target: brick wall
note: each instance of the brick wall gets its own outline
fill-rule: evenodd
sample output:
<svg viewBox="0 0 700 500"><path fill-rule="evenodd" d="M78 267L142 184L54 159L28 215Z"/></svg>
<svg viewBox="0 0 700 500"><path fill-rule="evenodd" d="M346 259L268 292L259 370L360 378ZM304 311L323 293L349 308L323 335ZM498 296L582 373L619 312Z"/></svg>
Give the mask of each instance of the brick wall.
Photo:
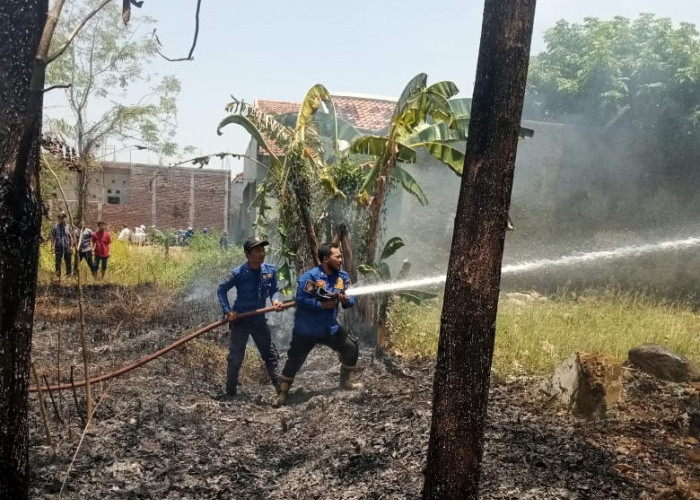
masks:
<svg viewBox="0 0 700 500"><path fill-rule="evenodd" d="M229 172L225 171L145 165L116 164L107 162L103 165L105 172L120 171L129 173L128 202L119 205L106 203L106 196L89 204L86 220L89 225L95 225L98 219L104 220L114 232L119 230L123 223L132 228L142 224L148 226L154 225L161 230L170 228L181 229L191 226L195 229L210 228L219 231L224 229L228 218L227 207Z"/></svg>

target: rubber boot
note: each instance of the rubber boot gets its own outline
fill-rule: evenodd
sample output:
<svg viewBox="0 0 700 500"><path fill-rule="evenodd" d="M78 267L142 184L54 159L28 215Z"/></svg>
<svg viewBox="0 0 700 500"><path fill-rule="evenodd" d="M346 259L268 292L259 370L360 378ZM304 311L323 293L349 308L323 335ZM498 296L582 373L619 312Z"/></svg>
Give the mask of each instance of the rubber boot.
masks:
<svg viewBox="0 0 700 500"><path fill-rule="evenodd" d="M285 402L294 379L283 375L280 378L280 384L278 388L278 394L273 404L274 407L278 407L282 406Z"/></svg>
<svg viewBox="0 0 700 500"><path fill-rule="evenodd" d="M363 384L356 382L352 381L354 373L356 367L343 364L341 364L340 379L340 388L347 390L355 390L363 388Z"/></svg>

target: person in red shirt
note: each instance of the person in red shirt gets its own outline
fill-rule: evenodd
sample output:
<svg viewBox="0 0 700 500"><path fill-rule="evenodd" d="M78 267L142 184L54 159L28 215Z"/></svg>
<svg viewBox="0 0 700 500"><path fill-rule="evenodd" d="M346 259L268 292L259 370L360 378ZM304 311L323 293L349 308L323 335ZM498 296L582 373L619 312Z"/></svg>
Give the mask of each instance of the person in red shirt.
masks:
<svg viewBox="0 0 700 500"><path fill-rule="evenodd" d="M109 233L106 229L106 224L102 221L98 221L98 230L93 235L91 240L92 244L93 253L95 257L94 266L94 271L97 271L101 266L100 273L100 279L103 279L107 266L107 261L110 255L110 251L111 237Z"/></svg>

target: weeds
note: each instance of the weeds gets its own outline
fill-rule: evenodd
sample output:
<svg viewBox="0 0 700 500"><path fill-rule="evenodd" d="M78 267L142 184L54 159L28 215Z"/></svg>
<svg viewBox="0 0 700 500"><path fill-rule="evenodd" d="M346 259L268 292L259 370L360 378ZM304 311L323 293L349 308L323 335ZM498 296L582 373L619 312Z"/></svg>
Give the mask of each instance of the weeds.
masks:
<svg viewBox="0 0 700 500"><path fill-rule="evenodd" d="M104 281L99 283L115 284L124 287L132 287L147 283L171 290L181 290L196 279L205 278L215 283L221 279L227 271L244 261L242 251L235 249L224 252L219 249L216 234L193 236L191 245L187 247L170 247L166 255L165 248L158 246L139 246L113 240L108 266ZM39 263L39 285L45 285L51 282L54 276L54 256L51 251L50 244L44 244L41 248ZM89 273L85 273L87 284L94 282Z"/></svg>
<svg viewBox="0 0 700 500"><path fill-rule="evenodd" d="M576 296L558 295L549 300L521 293L519 298L504 296L499 305L493 366L500 375L549 373L555 364L574 352L600 352L608 354L621 361L626 360L628 349L643 343L657 343L694 361L700 361L700 316L693 313L690 306L659 301L647 295L627 292L609 291L603 293L592 292ZM420 306L404 301L397 301L391 306L392 350L403 357L436 357L442 304L438 302L427 303Z"/></svg>

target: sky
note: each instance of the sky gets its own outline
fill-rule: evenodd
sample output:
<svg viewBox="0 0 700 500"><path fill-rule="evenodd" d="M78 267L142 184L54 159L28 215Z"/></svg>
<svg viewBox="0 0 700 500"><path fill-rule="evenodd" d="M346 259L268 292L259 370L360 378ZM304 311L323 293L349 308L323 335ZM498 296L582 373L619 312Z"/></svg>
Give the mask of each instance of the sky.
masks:
<svg viewBox="0 0 700 500"><path fill-rule="evenodd" d="M397 97L410 78L421 72L429 74L429 83L445 80L453 80L461 90L460 97L470 97L474 82L484 2L475 0L428 2L424 0L355 0L351 2L320 0L263 0L242 2L233 0L202 0L199 37L193 61L179 62L155 61L150 70L163 74L173 74L180 79L183 87L178 99L178 132L176 140L180 146L195 146L198 155L219 152L244 153L250 137L240 127L228 126L220 138L216 133L217 124L226 116L224 108L231 95L249 102L260 99L300 102L311 86L319 82L331 91L378 96ZM611 18L617 15L634 18L644 11L671 18L675 24L684 21L700 25L700 1L692 0L538 0L532 44L532 55L544 50L543 33L560 19L579 23L586 17ZM145 15L156 18L158 36L168 57L184 57L190 49L194 27L196 0L145 0L142 9L133 9L132 16ZM241 170L240 161L214 159L207 168L230 168L234 173ZM157 161L146 153L126 150L118 160Z"/></svg>

